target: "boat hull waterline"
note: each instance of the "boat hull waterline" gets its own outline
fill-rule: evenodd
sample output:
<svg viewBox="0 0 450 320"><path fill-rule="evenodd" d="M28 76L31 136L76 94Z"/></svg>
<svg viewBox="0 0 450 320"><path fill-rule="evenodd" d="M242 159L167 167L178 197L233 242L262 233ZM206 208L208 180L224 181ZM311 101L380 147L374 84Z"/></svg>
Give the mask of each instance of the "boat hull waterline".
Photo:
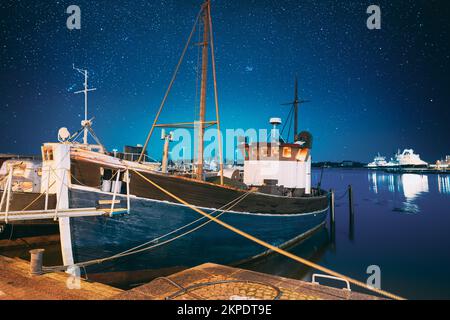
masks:
<svg viewBox="0 0 450 320"><path fill-rule="evenodd" d="M70 218L70 225L74 263L81 263L97 259L107 258L135 247L178 229L201 218L201 216L190 208L185 206L168 202L132 197L131 202L131 213L113 217L100 217ZM171 242L149 250L88 267L87 271L92 273L101 272L126 271L157 269L169 267L189 267L208 262L224 264L235 264L266 253L266 249L232 232L213 222L205 224L209 220L205 218L177 232L159 240L161 242L174 238L188 232L193 231ZM325 223L328 207L316 212L299 214L281 215L241 213L230 211L221 215L219 219L275 246L284 246L294 241L300 240ZM99 192L71 189L69 195L71 208L91 207L100 200L111 200L111 194ZM216 216L222 212L214 212L214 208L203 211ZM123 195L117 198L126 201ZM159 242L155 242L148 245L154 245Z"/></svg>

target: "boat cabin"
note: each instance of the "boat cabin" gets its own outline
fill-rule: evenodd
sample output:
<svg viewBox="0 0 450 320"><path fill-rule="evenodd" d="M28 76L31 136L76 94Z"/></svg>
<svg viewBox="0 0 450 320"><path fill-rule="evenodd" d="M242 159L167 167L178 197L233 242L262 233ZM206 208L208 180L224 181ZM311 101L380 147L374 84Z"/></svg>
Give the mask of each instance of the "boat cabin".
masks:
<svg viewBox="0 0 450 320"><path fill-rule="evenodd" d="M311 146L312 138L309 133L304 132L297 136L295 143L286 143L282 141L266 143L258 143L244 144L244 183L249 186L266 187L271 189L270 193L279 194L285 194L288 188L293 196L311 195Z"/></svg>
<svg viewBox="0 0 450 320"><path fill-rule="evenodd" d="M11 190L15 192L20 192L39 193L41 186L42 166L42 162L38 160L26 159L22 160L18 159L13 159L4 161L0 169L0 190L7 190L8 177L11 175Z"/></svg>

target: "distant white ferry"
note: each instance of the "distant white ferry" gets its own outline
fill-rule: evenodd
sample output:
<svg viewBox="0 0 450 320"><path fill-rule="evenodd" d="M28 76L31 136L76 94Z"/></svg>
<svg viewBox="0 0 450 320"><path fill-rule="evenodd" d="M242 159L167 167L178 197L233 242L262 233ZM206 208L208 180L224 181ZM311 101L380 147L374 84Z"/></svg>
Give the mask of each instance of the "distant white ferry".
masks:
<svg viewBox="0 0 450 320"><path fill-rule="evenodd" d="M372 162L367 165L368 168L376 168L387 167L388 163L386 160L386 157L381 156L378 152L378 155L375 157L373 162Z"/></svg>
<svg viewBox="0 0 450 320"><path fill-rule="evenodd" d="M428 167L428 163L420 159L420 155L414 153L414 150L410 149L406 149L402 152L398 151L394 159L392 159L388 162L385 157L384 157L379 154L374 159L374 161L368 164L367 168L375 169L380 168L394 168L398 167L402 168L419 167L417 168L424 167Z"/></svg>
<svg viewBox="0 0 450 320"><path fill-rule="evenodd" d="M415 154L413 149L405 149L401 154L399 150L395 157L395 161L396 165L403 168L408 167L428 167L428 163L420 159L420 155L419 154Z"/></svg>

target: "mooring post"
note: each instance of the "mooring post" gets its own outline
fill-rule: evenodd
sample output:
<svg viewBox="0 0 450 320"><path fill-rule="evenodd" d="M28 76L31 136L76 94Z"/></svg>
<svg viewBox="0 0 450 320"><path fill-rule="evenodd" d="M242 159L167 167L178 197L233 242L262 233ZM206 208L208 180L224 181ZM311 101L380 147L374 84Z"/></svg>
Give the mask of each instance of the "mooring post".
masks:
<svg viewBox="0 0 450 320"><path fill-rule="evenodd" d="M335 223L335 193L333 189L331 189L330 192L330 224L333 226Z"/></svg>
<svg viewBox="0 0 450 320"><path fill-rule="evenodd" d="M30 264L30 273L33 275L42 275L43 273L42 269L43 263L43 256L45 249L37 249L29 251L31 255Z"/></svg>
<svg viewBox="0 0 450 320"><path fill-rule="evenodd" d="M354 213L353 200L353 192L352 187L350 184L348 187L349 206L349 212L352 217Z"/></svg>
<svg viewBox="0 0 450 320"><path fill-rule="evenodd" d="M349 239L352 240L354 239L354 211L353 194L353 190L351 185L349 185L348 188L349 208Z"/></svg>
<svg viewBox="0 0 450 320"><path fill-rule="evenodd" d="M333 189L331 189L330 192L330 231L331 243L334 250L335 244L335 193Z"/></svg>

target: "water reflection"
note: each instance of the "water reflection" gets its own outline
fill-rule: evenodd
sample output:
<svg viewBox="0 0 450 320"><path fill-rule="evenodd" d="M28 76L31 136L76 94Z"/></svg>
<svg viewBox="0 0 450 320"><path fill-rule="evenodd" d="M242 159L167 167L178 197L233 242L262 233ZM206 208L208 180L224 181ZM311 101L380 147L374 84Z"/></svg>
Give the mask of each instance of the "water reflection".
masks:
<svg viewBox="0 0 450 320"><path fill-rule="evenodd" d="M444 176L439 175L438 178L438 189L439 193L446 194L450 194L450 180L448 175L444 175Z"/></svg>
<svg viewBox="0 0 450 320"><path fill-rule="evenodd" d="M397 212L408 213L419 213L420 209L416 202L414 201L422 195L430 192L429 187L429 179L427 175L411 174L392 174L373 171L375 172L369 172L368 177L370 190L376 194L387 192L396 194L398 193L403 195L403 199L400 204L398 203L394 203L395 207L393 210ZM448 179L446 183L444 180L440 181L440 190L449 190Z"/></svg>
<svg viewBox="0 0 450 320"><path fill-rule="evenodd" d="M295 279L300 279L310 278L309 276L312 271L309 267L277 254L275 254L240 265L239 267L259 272L272 274ZM319 230L301 242L287 249L289 252L309 260L319 264L324 255L329 250L334 250L333 244L328 229L324 227Z"/></svg>
<svg viewBox="0 0 450 320"><path fill-rule="evenodd" d="M371 191L377 194L381 192L385 189L391 193L398 192L402 193L407 201L412 201L424 193L429 193L429 183L427 175L411 174L390 174L378 172L370 172L368 176ZM448 177L443 177L440 181L440 189L449 191L449 184ZM448 179L445 182L444 179Z"/></svg>
<svg viewBox="0 0 450 320"><path fill-rule="evenodd" d="M423 193L429 193L428 176L424 175L410 174L401 174L401 180L403 188L403 192L406 199L410 201L414 200Z"/></svg>

